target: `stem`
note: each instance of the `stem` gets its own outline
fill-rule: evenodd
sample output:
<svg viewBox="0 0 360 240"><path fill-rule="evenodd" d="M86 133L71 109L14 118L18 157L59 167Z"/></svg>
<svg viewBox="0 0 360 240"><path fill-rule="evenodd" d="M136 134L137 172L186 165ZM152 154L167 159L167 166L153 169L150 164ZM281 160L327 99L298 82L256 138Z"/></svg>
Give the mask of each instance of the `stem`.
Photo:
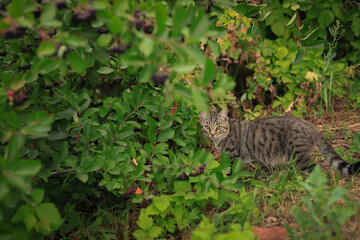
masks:
<svg viewBox="0 0 360 240"><path fill-rule="evenodd" d="M70 168L72 169L66 169L62 171L55 171L50 174L50 176L53 176L58 174L67 173L75 173L76 171L77 170ZM42 178L38 177L36 178L33 179L35 180L39 180Z"/></svg>
<svg viewBox="0 0 360 240"><path fill-rule="evenodd" d="M159 142L155 141L155 143L153 145L152 152L150 158L150 163L152 163L152 159L154 155L154 151L157 143ZM156 133L156 138L158 136L160 128L160 124L159 123Z"/></svg>
<svg viewBox="0 0 360 240"><path fill-rule="evenodd" d="M125 117L123 121L119 124L118 128L119 130L122 126L130 116L136 112L137 110L143 106L143 103L140 103L138 107L137 107L130 113ZM113 143L115 142L118 135L118 133L116 133L113 138L112 144Z"/></svg>

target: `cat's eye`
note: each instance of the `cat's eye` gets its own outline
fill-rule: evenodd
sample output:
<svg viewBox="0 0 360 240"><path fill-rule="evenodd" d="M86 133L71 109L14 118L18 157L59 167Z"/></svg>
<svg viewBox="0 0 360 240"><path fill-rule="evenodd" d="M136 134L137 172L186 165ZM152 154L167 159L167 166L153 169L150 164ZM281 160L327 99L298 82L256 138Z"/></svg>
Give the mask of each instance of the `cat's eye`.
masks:
<svg viewBox="0 0 360 240"><path fill-rule="evenodd" d="M205 125L205 128L208 130L210 130L210 126L209 125Z"/></svg>
<svg viewBox="0 0 360 240"><path fill-rule="evenodd" d="M221 130L222 128L222 126L217 126L216 130Z"/></svg>

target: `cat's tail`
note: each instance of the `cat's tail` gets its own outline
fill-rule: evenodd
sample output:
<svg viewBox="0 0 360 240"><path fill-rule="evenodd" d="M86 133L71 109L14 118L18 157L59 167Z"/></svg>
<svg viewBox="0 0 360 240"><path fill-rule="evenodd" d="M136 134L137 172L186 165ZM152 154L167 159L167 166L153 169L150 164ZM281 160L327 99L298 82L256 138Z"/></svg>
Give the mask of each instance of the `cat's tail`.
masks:
<svg viewBox="0 0 360 240"><path fill-rule="evenodd" d="M325 140L322 145L320 149L320 152L331 165L334 169L339 171L341 174L348 175L352 175L357 173L360 172L360 162L353 164L348 163L344 160L337 154L335 150L329 142Z"/></svg>

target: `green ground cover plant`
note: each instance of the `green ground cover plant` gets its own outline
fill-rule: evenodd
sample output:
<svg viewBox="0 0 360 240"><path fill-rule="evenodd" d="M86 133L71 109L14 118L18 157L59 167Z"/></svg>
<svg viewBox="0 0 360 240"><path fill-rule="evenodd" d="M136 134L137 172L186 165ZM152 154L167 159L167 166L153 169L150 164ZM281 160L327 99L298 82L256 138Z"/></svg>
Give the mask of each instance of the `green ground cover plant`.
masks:
<svg viewBox="0 0 360 240"><path fill-rule="evenodd" d="M4 0L0 5L0 239L168 239L183 238L206 239L255 239L250 225L259 224L269 211L262 212L263 205L274 206L289 193L300 196L305 192L312 198L317 190L325 195L339 192L337 199L345 196L345 189L334 190L323 185L310 189L312 182L293 169L289 169L276 185L274 178L258 178L257 172L243 166L239 158L232 163L228 155L214 156L206 149L199 147L201 141L198 112L228 106L235 115L247 119L273 114L290 113L300 116L320 115L333 110L337 99L345 101L348 109L358 109L360 105L359 38L360 21L359 4L348 1L158 1L106 0L86 1L56 0L52 1ZM334 229L339 235L341 226L351 214L344 216L334 210L324 212L344 217L323 233L329 237ZM359 131L353 136L351 132L347 137L353 139L350 152L355 155L360 152ZM298 216L300 209L292 212L304 237L307 227ZM316 219L310 210L310 217L321 226L328 220ZM261 194L264 191L272 192L271 198ZM330 201L329 206L335 206L338 201ZM310 201L303 202L311 210ZM355 204L348 212L356 211Z"/></svg>

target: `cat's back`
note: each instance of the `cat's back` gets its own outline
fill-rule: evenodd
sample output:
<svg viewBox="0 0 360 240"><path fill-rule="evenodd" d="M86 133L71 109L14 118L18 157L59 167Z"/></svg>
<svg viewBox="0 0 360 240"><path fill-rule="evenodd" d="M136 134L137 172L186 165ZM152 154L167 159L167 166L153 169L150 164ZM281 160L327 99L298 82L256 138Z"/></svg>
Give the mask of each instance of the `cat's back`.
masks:
<svg viewBox="0 0 360 240"><path fill-rule="evenodd" d="M248 132L254 134L265 134L274 135L291 136L296 137L316 139L321 138L321 135L317 129L309 122L305 120L298 117L289 115L289 116L268 117L247 121L243 121L231 119L231 125L241 125L243 129L247 129Z"/></svg>

